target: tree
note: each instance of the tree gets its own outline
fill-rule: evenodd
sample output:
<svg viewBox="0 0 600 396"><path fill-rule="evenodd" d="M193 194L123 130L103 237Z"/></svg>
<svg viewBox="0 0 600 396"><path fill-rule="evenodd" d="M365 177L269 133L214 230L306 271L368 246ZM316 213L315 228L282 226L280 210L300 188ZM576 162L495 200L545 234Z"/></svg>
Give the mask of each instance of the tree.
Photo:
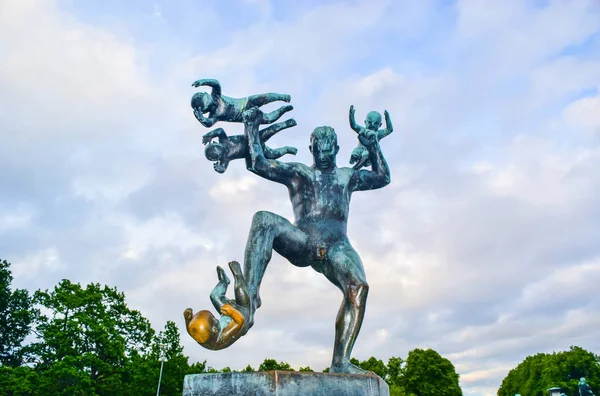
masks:
<svg viewBox="0 0 600 396"><path fill-rule="evenodd" d="M290 371L294 371L294 369L288 364L290 363L283 362L279 362L279 363L274 359L265 359L260 365L258 369L258 371L268 371L275 370Z"/></svg>
<svg viewBox="0 0 600 396"><path fill-rule="evenodd" d="M51 291L37 291L34 296L34 301L44 309L36 329L41 339L35 345L35 351L38 357L37 368L41 374L40 391L47 394L61 394L67 391L71 394L122 394L123 382L132 379L131 362L143 363L143 357L149 353L154 332L149 323L140 313L127 307L124 294L107 286L102 287L98 284L89 284L84 288L67 280L63 280Z"/></svg>
<svg viewBox="0 0 600 396"><path fill-rule="evenodd" d="M388 369L383 361L375 358L376 357L372 357L367 360L360 362L356 358L351 358L351 363L365 370L370 371L374 373L383 379L385 379L387 375Z"/></svg>
<svg viewBox="0 0 600 396"><path fill-rule="evenodd" d="M459 385L459 375L457 374L453 365L448 359L442 357L435 351L431 349L424 350L418 348L409 352L404 369L403 378L401 382L406 392L415 394L417 396L462 396L462 391Z"/></svg>
<svg viewBox="0 0 600 396"><path fill-rule="evenodd" d="M10 269L10 264L4 260L0 260L0 366L6 366L15 367L20 366L23 362L24 355L26 350L22 347L22 343L30 333L32 323L36 317L36 312L33 308L31 298L27 290L19 289L12 291L10 287L13 279Z"/></svg>
<svg viewBox="0 0 600 396"><path fill-rule="evenodd" d="M311 366L308 366L304 367L300 367L299 371L302 372L314 372L314 370L309 367Z"/></svg>
<svg viewBox="0 0 600 396"><path fill-rule="evenodd" d="M180 343L180 333L175 323L168 320L163 331L153 337L152 345L148 354L144 356L136 356L129 365L131 377L126 381L130 390L130 394L151 394L155 392L158 385L161 363L160 359L163 351L165 360L163 367L163 374L161 380L160 390L161 394L181 394L185 375L189 373L191 368L188 363L188 357L183 354L183 348ZM202 372L206 366L205 363L196 363L195 370L199 368Z"/></svg>
<svg viewBox="0 0 600 396"><path fill-rule="evenodd" d="M540 353L525 358L516 368L512 369L504 379L498 391L498 396L512 396L516 393L538 396L545 395L548 388L555 386L561 387L564 393L578 395L578 382L581 377L585 377L593 390L600 388L600 357L578 346L571 346L569 351L548 354Z"/></svg>

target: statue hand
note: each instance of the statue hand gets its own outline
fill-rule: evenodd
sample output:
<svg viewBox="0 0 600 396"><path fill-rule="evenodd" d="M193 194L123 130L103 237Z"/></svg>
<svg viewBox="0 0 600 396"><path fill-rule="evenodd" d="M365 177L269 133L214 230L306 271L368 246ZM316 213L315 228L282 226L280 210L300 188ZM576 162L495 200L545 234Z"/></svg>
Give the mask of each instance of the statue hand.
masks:
<svg viewBox="0 0 600 396"><path fill-rule="evenodd" d="M202 122L202 121L206 120L206 119L202 113L196 108L194 108L194 114L198 121Z"/></svg>
<svg viewBox="0 0 600 396"><path fill-rule="evenodd" d="M249 123L256 122L259 118L262 112L257 108L259 107L252 107L242 113L242 117L245 123Z"/></svg>
<svg viewBox="0 0 600 396"><path fill-rule="evenodd" d="M233 313L233 308L230 304L226 304L222 306L220 312L222 315L231 316Z"/></svg>
<svg viewBox="0 0 600 396"><path fill-rule="evenodd" d="M196 80L192 85L192 87L196 87L196 88L201 86L202 84L203 86L204 80L205 79L199 79L201 80Z"/></svg>
<svg viewBox="0 0 600 396"><path fill-rule="evenodd" d="M387 119L389 119L390 116L388 111L386 109L384 112L384 117Z"/></svg>
<svg viewBox="0 0 600 396"><path fill-rule="evenodd" d="M350 108L349 113L350 111L350 115L354 116L355 114L355 109L353 105L351 105Z"/></svg>
<svg viewBox="0 0 600 396"><path fill-rule="evenodd" d="M211 142L211 140L215 137L213 136L212 136L211 132L207 133L208 134L203 135L202 139L202 143L205 145Z"/></svg>
<svg viewBox="0 0 600 396"><path fill-rule="evenodd" d="M369 147L377 142L377 132L365 129L358 135L358 136L360 143L364 145L365 147Z"/></svg>

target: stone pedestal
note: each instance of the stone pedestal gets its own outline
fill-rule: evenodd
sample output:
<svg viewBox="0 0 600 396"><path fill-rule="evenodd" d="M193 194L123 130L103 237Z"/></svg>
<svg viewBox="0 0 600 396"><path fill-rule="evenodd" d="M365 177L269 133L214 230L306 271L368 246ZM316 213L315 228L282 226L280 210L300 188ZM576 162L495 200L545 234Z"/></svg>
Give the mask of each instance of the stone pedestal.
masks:
<svg viewBox="0 0 600 396"><path fill-rule="evenodd" d="M308 372L276 371L265 371L267 372L235 373L211 373L186 375L184 381L183 396L232 396L236 395L263 396L275 395L280 396L296 396L300 395L313 396L389 396L389 387L381 378L375 375L362 375Z"/></svg>

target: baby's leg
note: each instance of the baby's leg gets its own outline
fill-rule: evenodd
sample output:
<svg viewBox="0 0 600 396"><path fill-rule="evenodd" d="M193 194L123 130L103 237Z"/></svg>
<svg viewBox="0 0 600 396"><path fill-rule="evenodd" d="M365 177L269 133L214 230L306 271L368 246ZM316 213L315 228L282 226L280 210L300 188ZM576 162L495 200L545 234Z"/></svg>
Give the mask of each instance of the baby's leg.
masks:
<svg viewBox="0 0 600 396"><path fill-rule="evenodd" d="M249 96L246 103L245 108L248 109L255 106L260 107L264 105L275 101L279 101L290 102L291 96L286 94L270 93L265 93L263 94L258 94Z"/></svg>
<svg viewBox="0 0 600 396"><path fill-rule="evenodd" d="M236 303L241 306L249 308L250 304L250 300L245 279L239 263L234 261L229 263L230 268L234 276L234 286L235 297Z"/></svg>
<svg viewBox="0 0 600 396"><path fill-rule="evenodd" d="M264 147L264 153L266 158L271 159L277 159L287 154L290 154L295 155L297 152L297 148L289 146L285 146L280 148L275 149L265 146Z"/></svg>
<svg viewBox="0 0 600 396"><path fill-rule="evenodd" d="M230 281L221 267L217 266L217 271L219 279L219 283L215 286L210 295L211 301L217 312L220 312L222 306L230 302L229 301L226 296L226 292Z"/></svg>
<svg viewBox="0 0 600 396"><path fill-rule="evenodd" d="M278 120L281 116L287 112L292 110L294 106L290 105L286 105L281 107L273 112L269 113L263 115L262 124L270 124Z"/></svg>
<svg viewBox="0 0 600 396"><path fill-rule="evenodd" d="M259 132L261 142L265 142L282 130L298 125L294 119L288 119L288 120L274 124L270 125L269 127L265 128Z"/></svg>

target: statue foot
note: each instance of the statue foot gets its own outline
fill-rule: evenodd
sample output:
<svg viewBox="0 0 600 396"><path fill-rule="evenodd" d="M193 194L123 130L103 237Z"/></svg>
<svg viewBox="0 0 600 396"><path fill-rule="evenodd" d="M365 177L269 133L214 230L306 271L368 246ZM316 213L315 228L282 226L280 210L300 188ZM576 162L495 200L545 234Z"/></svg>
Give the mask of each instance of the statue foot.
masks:
<svg viewBox="0 0 600 396"><path fill-rule="evenodd" d="M329 372L333 373L356 374L360 374L367 375L374 373L371 371L364 370L360 368L349 362L345 362L340 364L332 365Z"/></svg>
<svg viewBox="0 0 600 396"><path fill-rule="evenodd" d="M227 285L231 284L230 283L230 281L225 272L220 266L217 266L217 270L218 278L220 282L224 282Z"/></svg>

